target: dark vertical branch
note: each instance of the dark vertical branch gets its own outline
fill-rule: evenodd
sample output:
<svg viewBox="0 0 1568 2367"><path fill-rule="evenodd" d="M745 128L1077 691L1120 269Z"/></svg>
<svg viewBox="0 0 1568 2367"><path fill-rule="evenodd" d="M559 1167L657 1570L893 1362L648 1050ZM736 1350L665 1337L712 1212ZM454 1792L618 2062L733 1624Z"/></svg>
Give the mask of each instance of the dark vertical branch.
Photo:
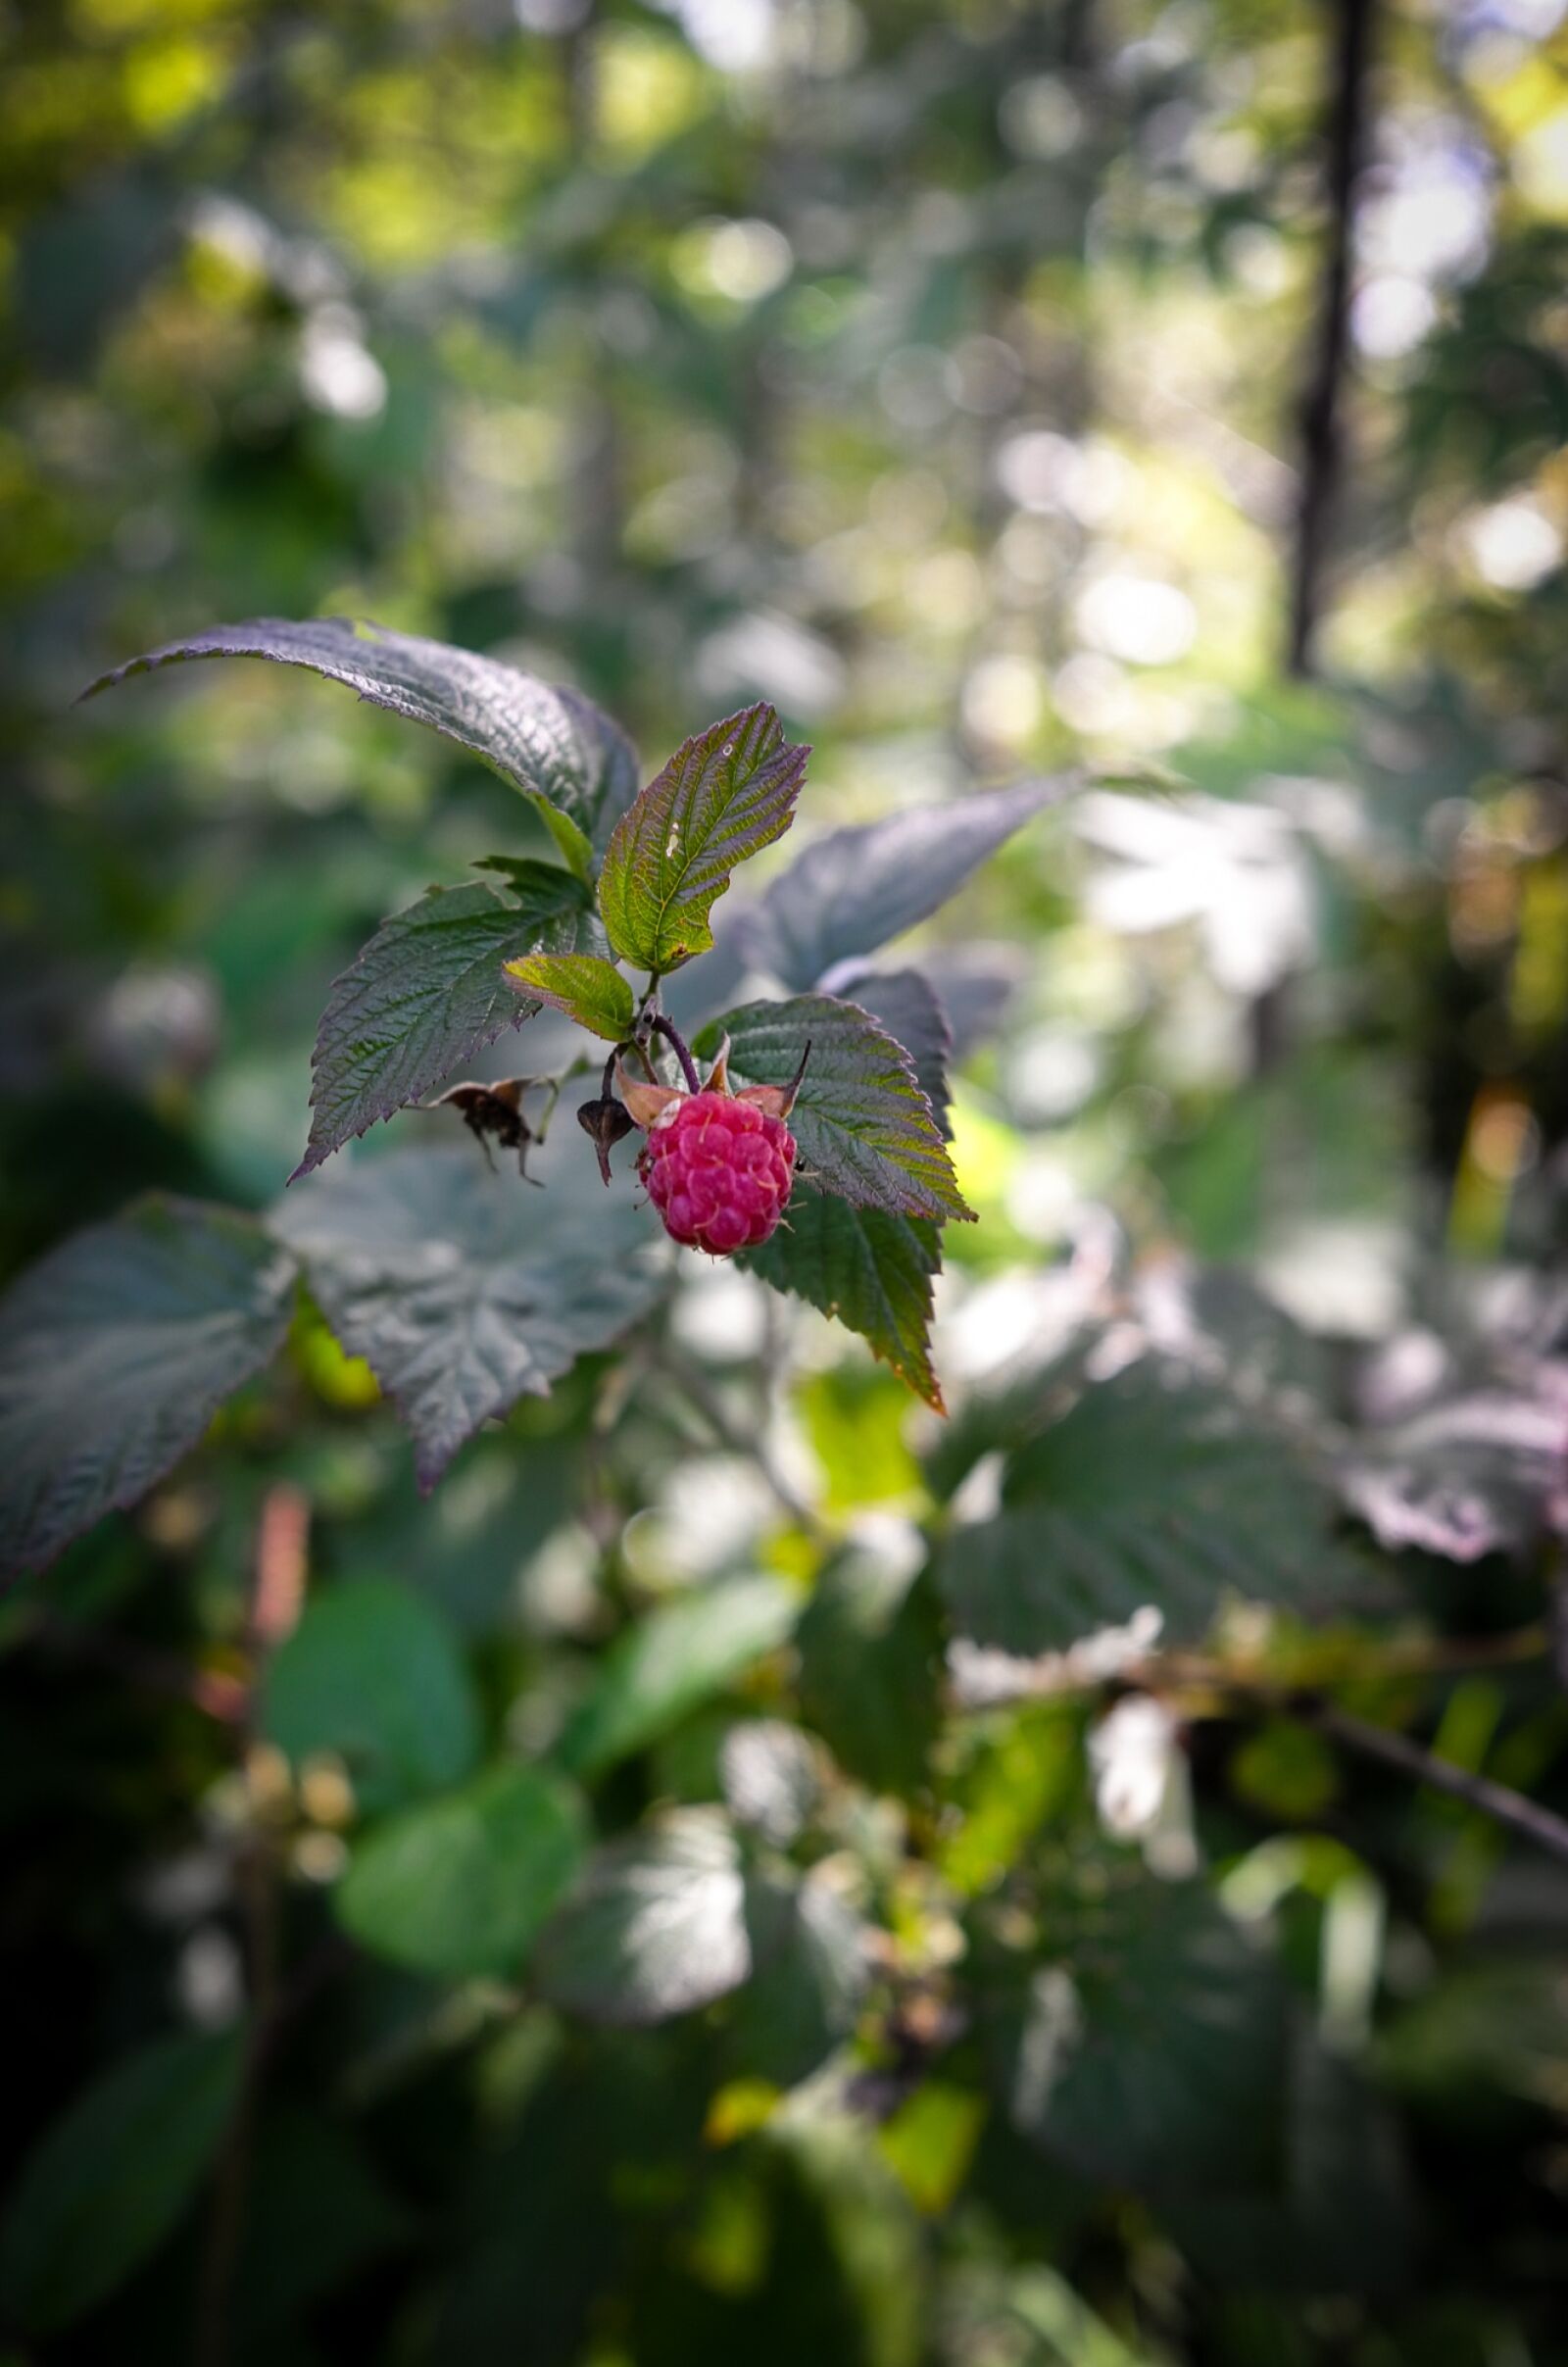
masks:
<svg viewBox="0 0 1568 2367"><path fill-rule="evenodd" d="M1356 189L1368 143L1370 64L1376 0L1329 0L1334 29L1332 75L1325 128L1327 196L1330 216L1310 370L1300 409L1300 484L1292 570L1287 665L1294 678L1307 679L1313 671L1313 646L1321 608L1322 578L1343 457L1343 386L1347 352Z"/></svg>

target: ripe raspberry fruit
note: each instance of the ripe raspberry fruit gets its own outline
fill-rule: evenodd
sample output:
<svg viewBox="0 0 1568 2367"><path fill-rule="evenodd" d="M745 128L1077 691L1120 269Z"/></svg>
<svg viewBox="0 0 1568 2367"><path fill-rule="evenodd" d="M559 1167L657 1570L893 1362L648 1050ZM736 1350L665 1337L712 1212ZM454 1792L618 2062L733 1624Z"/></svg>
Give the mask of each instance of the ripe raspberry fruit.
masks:
<svg viewBox="0 0 1568 2367"><path fill-rule="evenodd" d="M791 1194L797 1146L783 1118L764 1111L752 1101L710 1089L671 1099L653 1123L638 1159L638 1171L669 1234L678 1242L722 1257L765 1242L776 1229Z"/></svg>

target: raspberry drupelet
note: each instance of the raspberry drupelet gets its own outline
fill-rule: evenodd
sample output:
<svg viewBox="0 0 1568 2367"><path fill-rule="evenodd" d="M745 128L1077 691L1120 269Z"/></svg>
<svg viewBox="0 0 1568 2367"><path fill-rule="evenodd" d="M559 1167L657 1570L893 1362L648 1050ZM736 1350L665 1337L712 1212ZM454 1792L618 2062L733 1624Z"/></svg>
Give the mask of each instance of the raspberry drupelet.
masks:
<svg viewBox="0 0 1568 2367"><path fill-rule="evenodd" d="M670 1235L678 1242L723 1257L765 1242L778 1226L793 1188L796 1143L782 1116L769 1113L752 1101L710 1089L671 1100L655 1120L637 1159L639 1173Z"/></svg>

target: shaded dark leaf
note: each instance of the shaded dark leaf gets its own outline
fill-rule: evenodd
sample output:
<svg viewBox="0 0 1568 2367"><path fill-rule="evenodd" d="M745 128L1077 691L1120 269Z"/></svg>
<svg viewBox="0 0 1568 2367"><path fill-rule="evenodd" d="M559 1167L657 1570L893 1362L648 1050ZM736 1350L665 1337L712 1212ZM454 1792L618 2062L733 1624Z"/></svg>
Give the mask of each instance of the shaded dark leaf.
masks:
<svg viewBox="0 0 1568 2367"><path fill-rule="evenodd" d="M1086 1388L1057 1419L1042 1408L1040 1428L1012 1450L998 1516L950 1530L938 1553L939 1583L957 1633L977 1643L1025 1655L1065 1648L1096 1628L1123 1623L1146 1603L1160 1610L1163 1643L1198 1641L1227 1599L1262 1601L1309 1613L1353 1598L1364 1586L1362 1569L1334 1540L1337 1506L1330 1489L1284 1433L1183 1366L1147 1356L1105 1381Z"/></svg>
<svg viewBox="0 0 1568 2367"><path fill-rule="evenodd" d="M1284 1991L1260 1936L1243 1933L1200 1882L1166 1883L1117 1868L1102 1885L1054 1884L1041 1902L1048 1957L1033 1962L993 1960L981 1973L982 2009L1002 2096L1023 2135L1087 2177L1148 2187L1206 2185L1244 2189L1268 2175L1276 2154L1279 2089L1286 2030Z"/></svg>
<svg viewBox="0 0 1568 2367"><path fill-rule="evenodd" d="M875 1789L908 1796L923 1786L940 1714L940 1628L936 1607L910 1559L867 1542L845 1550L826 1565L797 1632L803 1715L826 1741L845 1770Z"/></svg>
<svg viewBox="0 0 1568 2367"><path fill-rule="evenodd" d="M360 1807L372 1813L461 1780L473 1765L481 1746L478 1708L461 1652L449 1626L420 1597L392 1582L367 1579L340 1585L312 1600L295 1631L278 1647L267 1670L262 1720L264 1733L298 1766L314 1753L330 1751L344 1762Z"/></svg>
<svg viewBox="0 0 1568 2367"><path fill-rule="evenodd" d="M636 785L636 756L622 733L600 709L576 691L550 685L498 661L441 643L341 618L299 620L260 618L210 628L138 657L98 678L82 696L89 697L135 674L176 662L230 656L261 658L307 668L356 689L363 699L428 726L479 755L535 804L569 865L583 877Z"/></svg>
<svg viewBox="0 0 1568 2367"><path fill-rule="evenodd" d="M941 1228L933 1220L857 1207L804 1184L793 1193L786 1222L761 1249L747 1252L741 1261L775 1288L795 1294L865 1339L875 1355L936 1410L944 1411L942 1393L929 1355L933 1277L941 1271Z"/></svg>
<svg viewBox="0 0 1568 2367"><path fill-rule="evenodd" d="M569 872L536 864L526 901L511 904L482 882L427 891L418 903L387 920L332 986L313 1054L312 1120L309 1144L295 1176L307 1174L351 1138L421 1097L481 1049L536 1013L543 999L522 999L503 974L504 962L542 946L559 951L593 942L597 928Z"/></svg>
<svg viewBox="0 0 1568 2367"><path fill-rule="evenodd" d="M11 2198L0 2244L0 2288L8 2314L41 2333L64 2327L96 2305L158 2246L188 2205L223 2136L239 2095L244 2040L236 2029L220 2035L183 2035L159 2041L122 2058L70 2106L26 2161Z"/></svg>
<svg viewBox="0 0 1568 2367"><path fill-rule="evenodd" d="M351 1355L364 1356L414 1436L419 1484L432 1486L459 1446L523 1395L544 1395L580 1354L607 1345L651 1306L660 1284L646 1253L653 1236L646 1214L625 1196L584 1195L571 1138L553 1133L543 1155L541 1194L521 1191L514 1178L491 1176L460 1150L400 1153L312 1180L282 1203L273 1222L298 1254L328 1319Z"/></svg>
<svg viewBox="0 0 1568 2367"><path fill-rule="evenodd" d="M13 1576L40 1566L108 1511L135 1504L201 1437L220 1404L269 1360L283 1340L292 1304L293 1262L256 1221L240 1212L151 1197L113 1220L72 1238L18 1280L0 1306L0 1455L7 1475L0 1517L0 1573Z"/></svg>

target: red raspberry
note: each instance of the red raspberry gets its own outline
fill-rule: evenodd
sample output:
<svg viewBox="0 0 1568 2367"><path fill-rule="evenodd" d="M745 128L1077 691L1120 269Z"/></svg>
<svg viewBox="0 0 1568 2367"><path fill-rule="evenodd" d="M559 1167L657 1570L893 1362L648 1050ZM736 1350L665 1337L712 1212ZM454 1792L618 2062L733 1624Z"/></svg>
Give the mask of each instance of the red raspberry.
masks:
<svg viewBox="0 0 1568 2367"><path fill-rule="evenodd" d="M764 1243L775 1230L792 1192L796 1144L784 1121L758 1109L754 1104L714 1091L704 1091L672 1101L652 1125L638 1159L638 1171L671 1237L719 1257Z"/></svg>

